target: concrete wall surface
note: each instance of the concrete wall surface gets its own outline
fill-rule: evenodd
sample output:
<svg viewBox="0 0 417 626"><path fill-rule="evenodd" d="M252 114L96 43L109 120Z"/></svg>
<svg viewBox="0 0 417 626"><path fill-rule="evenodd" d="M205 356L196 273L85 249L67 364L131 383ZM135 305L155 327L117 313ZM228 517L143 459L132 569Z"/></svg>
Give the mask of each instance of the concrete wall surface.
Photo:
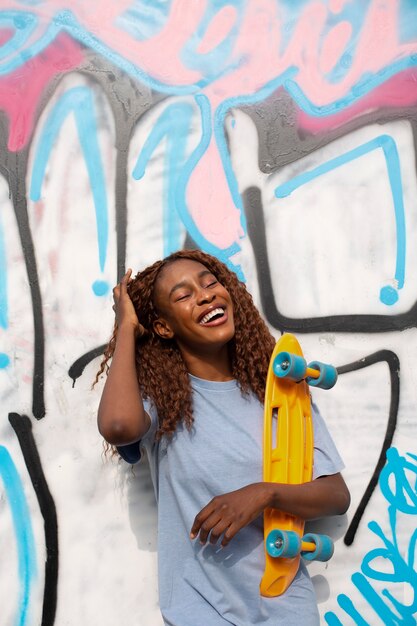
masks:
<svg viewBox="0 0 417 626"><path fill-rule="evenodd" d="M160 625L157 599L155 501L146 462L132 470L127 464L105 460L95 417L103 381L90 390L113 324L111 288L129 266L137 270L180 247L198 247L217 256L243 278L273 333L294 332L309 359L334 363L341 374L333 391L314 394L345 462L352 503L348 515L312 525L333 535L336 553L330 562L309 565L323 622L330 626L415 624L417 581L415 561L417 509L417 191L416 168L417 96L417 1L401 0L2 0L0 7L0 608L0 626Z"/></svg>

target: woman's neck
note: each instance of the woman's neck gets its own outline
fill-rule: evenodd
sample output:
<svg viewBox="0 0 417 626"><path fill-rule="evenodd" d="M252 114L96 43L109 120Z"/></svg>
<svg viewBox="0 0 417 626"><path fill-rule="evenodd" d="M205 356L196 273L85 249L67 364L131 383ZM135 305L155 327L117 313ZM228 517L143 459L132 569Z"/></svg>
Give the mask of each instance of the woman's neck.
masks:
<svg viewBox="0 0 417 626"><path fill-rule="evenodd" d="M233 377L228 348L225 345L219 353L205 354L204 356L182 351L182 355L186 364L189 373L199 378L212 381L219 382L233 380Z"/></svg>

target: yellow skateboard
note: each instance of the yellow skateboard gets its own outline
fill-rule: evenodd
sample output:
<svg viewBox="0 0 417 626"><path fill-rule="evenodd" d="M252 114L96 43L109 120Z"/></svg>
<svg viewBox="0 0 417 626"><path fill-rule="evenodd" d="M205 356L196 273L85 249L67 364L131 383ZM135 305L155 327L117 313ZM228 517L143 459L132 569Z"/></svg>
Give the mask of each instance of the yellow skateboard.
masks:
<svg viewBox="0 0 417 626"><path fill-rule="evenodd" d="M299 484L312 481L313 459L313 432L309 385L329 389L336 383L337 373L335 367L318 362L312 362L307 366L300 346L296 338L290 334L284 334L277 343L271 358L267 377L264 412L264 464L263 477L264 481L291 484ZM308 560L328 561L333 553L333 542L328 536L311 533L303 536L305 520L269 507L264 513L265 555L266 559L265 570L260 586L261 595L269 597L280 595L288 588L297 573L301 555Z"/></svg>

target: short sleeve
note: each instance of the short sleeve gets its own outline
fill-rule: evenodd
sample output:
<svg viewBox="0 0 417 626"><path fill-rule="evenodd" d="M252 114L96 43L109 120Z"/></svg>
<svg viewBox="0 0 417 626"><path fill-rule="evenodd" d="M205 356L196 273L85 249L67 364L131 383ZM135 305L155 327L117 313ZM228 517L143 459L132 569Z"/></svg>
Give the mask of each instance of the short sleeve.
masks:
<svg viewBox="0 0 417 626"><path fill-rule="evenodd" d="M117 446L117 450L122 459L132 465L137 463L141 458L143 446L149 446L153 444L158 426L158 417L156 409L153 403L148 399L143 401L145 412L149 415L151 422L150 427L142 439L127 445L121 446Z"/></svg>
<svg viewBox="0 0 417 626"><path fill-rule="evenodd" d="M318 408L316 404L312 401L312 414L314 434L314 452L313 475L313 479L328 475L332 475L338 473L344 469L344 464L334 443Z"/></svg>

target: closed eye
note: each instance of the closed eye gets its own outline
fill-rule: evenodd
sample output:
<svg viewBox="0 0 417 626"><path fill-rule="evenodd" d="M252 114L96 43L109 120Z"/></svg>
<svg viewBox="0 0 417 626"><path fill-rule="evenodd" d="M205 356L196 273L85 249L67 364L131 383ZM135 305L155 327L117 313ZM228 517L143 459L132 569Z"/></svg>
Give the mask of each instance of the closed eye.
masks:
<svg viewBox="0 0 417 626"><path fill-rule="evenodd" d="M189 296L189 294L184 294L179 296L175 299L175 303L176 302L182 301L188 298Z"/></svg>

